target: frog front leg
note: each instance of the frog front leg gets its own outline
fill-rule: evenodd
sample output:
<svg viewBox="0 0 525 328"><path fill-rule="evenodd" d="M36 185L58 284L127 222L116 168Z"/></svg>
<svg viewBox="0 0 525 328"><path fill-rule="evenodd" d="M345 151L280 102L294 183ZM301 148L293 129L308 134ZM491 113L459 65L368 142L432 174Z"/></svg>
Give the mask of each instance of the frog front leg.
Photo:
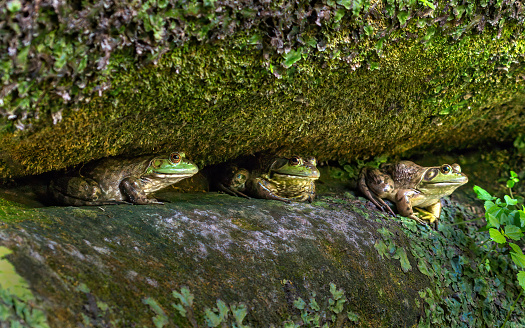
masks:
<svg viewBox="0 0 525 328"><path fill-rule="evenodd" d="M414 213L412 205L411 200L421 194L417 191L412 189L400 189L397 193L395 197L395 201L398 212L403 216L413 219L421 224L427 224L426 222L417 217Z"/></svg>
<svg viewBox="0 0 525 328"><path fill-rule="evenodd" d="M271 182L261 178L255 178L253 182L251 183L252 185L253 190L254 194L258 195L258 197L271 200L277 200L282 201L287 203L291 203L292 202L288 199L277 195L271 190L276 188L275 187Z"/></svg>
<svg viewBox="0 0 525 328"><path fill-rule="evenodd" d="M436 223L440 216L442 205L440 201L436 202L436 203L426 207L425 209L421 209L417 207L414 208L420 213L421 218L425 220L430 222L431 224Z"/></svg>
<svg viewBox="0 0 525 328"><path fill-rule="evenodd" d="M121 181L119 187L121 192L125 197L129 201L134 204L142 205L151 204L162 204L164 203L152 198L147 198L147 196L143 189L139 178L127 177Z"/></svg>

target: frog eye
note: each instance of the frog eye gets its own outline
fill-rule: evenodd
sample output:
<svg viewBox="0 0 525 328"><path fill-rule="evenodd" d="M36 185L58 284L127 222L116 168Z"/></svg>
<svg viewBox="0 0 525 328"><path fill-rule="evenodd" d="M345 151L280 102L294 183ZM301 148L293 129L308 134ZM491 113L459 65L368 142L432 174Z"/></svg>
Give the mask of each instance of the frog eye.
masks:
<svg viewBox="0 0 525 328"><path fill-rule="evenodd" d="M295 156L291 158L290 158L289 162L291 166L296 166L301 164L301 159L299 157Z"/></svg>
<svg viewBox="0 0 525 328"><path fill-rule="evenodd" d="M452 171L452 167L450 165L446 164L445 164L441 166L441 172L444 174L448 174Z"/></svg>
<svg viewBox="0 0 525 328"><path fill-rule="evenodd" d="M179 153L172 153L170 156L170 160L173 164L177 164L181 161L181 157Z"/></svg>
<svg viewBox="0 0 525 328"><path fill-rule="evenodd" d="M454 163L453 165L452 163L452 168L454 172L459 173L461 173L461 168L459 164Z"/></svg>
<svg viewBox="0 0 525 328"><path fill-rule="evenodd" d="M236 177L236 179L240 181L244 181L247 180L246 176L243 174L238 174Z"/></svg>

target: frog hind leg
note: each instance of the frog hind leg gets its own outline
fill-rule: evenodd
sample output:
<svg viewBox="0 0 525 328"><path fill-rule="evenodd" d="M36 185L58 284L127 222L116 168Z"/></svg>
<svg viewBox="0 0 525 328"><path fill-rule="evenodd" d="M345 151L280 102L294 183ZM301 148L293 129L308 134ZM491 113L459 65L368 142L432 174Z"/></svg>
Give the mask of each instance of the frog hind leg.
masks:
<svg viewBox="0 0 525 328"><path fill-rule="evenodd" d="M75 177L64 177L51 181L48 190L54 199L60 204L74 206L95 206L108 205L121 204L126 202L117 201L97 200L103 194L97 182L89 178Z"/></svg>
<svg viewBox="0 0 525 328"><path fill-rule="evenodd" d="M260 178L256 178L252 183L252 187L255 194L262 198L271 200L275 200L282 201L287 203L291 203L292 202L288 199L277 195L271 190L271 183L265 180Z"/></svg>
<svg viewBox="0 0 525 328"><path fill-rule="evenodd" d="M165 204L153 198L148 198L142 187L139 179L130 177L126 177L128 178L123 179L119 185L120 190L127 200L133 204L141 205L154 204Z"/></svg>
<svg viewBox="0 0 525 328"><path fill-rule="evenodd" d="M408 189L400 189L397 193L395 197L395 201L398 212L403 216L410 218L416 221L421 224L428 224L419 218L414 212L413 208L411 204L411 199L419 194L417 191Z"/></svg>
<svg viewBox="0 0 525 328"><path fill-rule="evenodd" d="M384 211L388 212L393 216L395 216L395 213L393 211L382 199L371 192L366 183L366 174L367 170L366 168L361 171L359 178L358 184L358 188L362 194L363 194L375 205L380 209Z"/></svg>
<svg viewBox="0 0 525 328"><path fill-rule="evenodd" d="M220 190L230 195L238 197L243 197L249 199L251 199L251 197L247 196L247 195L240 191L236 190L233 188L228 187L221 183L217 183L219 184L217 185Z"/></svg>

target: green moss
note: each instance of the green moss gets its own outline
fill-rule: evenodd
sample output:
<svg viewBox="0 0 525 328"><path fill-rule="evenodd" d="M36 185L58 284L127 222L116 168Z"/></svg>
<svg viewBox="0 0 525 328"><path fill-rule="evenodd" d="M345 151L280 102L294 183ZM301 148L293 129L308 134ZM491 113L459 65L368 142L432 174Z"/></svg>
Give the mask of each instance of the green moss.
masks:
<svg viewBox="0 0 525 328"><path fill-rule="evenodd" d="M111 88L89 102L64 105L43 100L38 104L40 120L33 121L30 131L3 132L0 160L0 176L6 177L40 173L118 154L134 154L183 149L202 166L225 161L246 154L282 147L316 155L321 159L346 160L389 152L393 154L424 145L446 143L448 147L460 147L484 138L509 138L504 131L519 112L519 108L508 109L500 106L523 93L523 17L513 14L513 4L489 10L473 2L459 9L456 1L443 1L434 12L432 21L426 16L428 7L416 1L382 4L364 1L362 6L347 8L337 2L322 6L329 17L338 17L339 21L321 20L320 25L295 22L296 12L285 5L282 18L275 18L277 36L291 52L280 54L272 45L271 33L247 16L252 28L237 30L246 20L232 22L233 32L224 34L224 26L206 15L216 15L210 7L201 2L194 8L178 8L173 19L183 21L189 34L203 41L218 28L225 37L221 42L205 43L183 39L177 48L163 47L165 40L157 37L158 33L168 33L165 15L175 4L161 8L152 16L150 7L138 11L138 17L148 11L148 20L140 20L141 37L151 41L155 56L137 66L133 51L126 47L113 49L106 69L92 74L103 79L111 78ZM484 28L478 15L489 15L492 21L506 21L496 28ZM68 37L56 35L66 50ZM398 18L400 14L406 22L401 28ZM202 14L191 18L193 9ZM362 26L374 26L375 35L369 29ZM90 62L100 54L95 51ZM225 15L238 14L234 9ZM272 6L271 16L278 11ZM160 6L147 2L144 6ZM291 31L282 27L289 23ZM498 125L491 124L498 117Z"/></svg>
<svg viewBox="0 0 525 328"><path fill-rule="evenodd" d="M0 245L0 322L5 323L9 323L12 328L14 326L21 327L44 328L49 327L47 321L45 314L35 304L35 298L32 293L27 282L16 272L15 268L5 257L13 252L9 249Z"/></svg>

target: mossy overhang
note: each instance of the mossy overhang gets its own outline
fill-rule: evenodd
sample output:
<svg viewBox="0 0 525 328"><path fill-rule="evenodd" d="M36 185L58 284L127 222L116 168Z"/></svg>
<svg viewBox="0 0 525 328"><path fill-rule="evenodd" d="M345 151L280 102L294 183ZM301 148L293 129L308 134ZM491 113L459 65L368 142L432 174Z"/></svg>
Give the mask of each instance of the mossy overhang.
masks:
<svg viewBox="0 0 525 328"><path fill-rule="evenodd" d="M123 8L84 4L31 7L43 24L33 26L34 35L26 46L21 37L28 33L20 23L30 5L26 2L15 0L4 4L0 12L9 28L3 42L6 52L2 56L4 76L0 154L0 178L14 177L56 170L104 157L182 150L201 166L225 161L242 155L284 147L296 153L308 153L321 159L347 160L383 153L394 154L421 146L448 148L466 147L488 139L508 140L523 132L524 56L525 51L524 14L521 2L509 1L365 1L250 3L248 11L235 7L232 2L197 1L193 9L170 1L144 2L131 6L135 31L132 38L128 27L108 28L107 35L120 42L112 47L102 47L103 39L88 42L84 53L69 49L86 37L73 22L63 17L75 12L86 28L104 21ZM44 36L42 27L55 28L51 44ZM10 48L4 43L9 34L18 38ZM32 83L21 83L34 76L40 76ZM95 15L81 16L90 8ZM66 31L65 23L71 24L73 31ZM38 70L29 64L41 63Z"/></svg>

